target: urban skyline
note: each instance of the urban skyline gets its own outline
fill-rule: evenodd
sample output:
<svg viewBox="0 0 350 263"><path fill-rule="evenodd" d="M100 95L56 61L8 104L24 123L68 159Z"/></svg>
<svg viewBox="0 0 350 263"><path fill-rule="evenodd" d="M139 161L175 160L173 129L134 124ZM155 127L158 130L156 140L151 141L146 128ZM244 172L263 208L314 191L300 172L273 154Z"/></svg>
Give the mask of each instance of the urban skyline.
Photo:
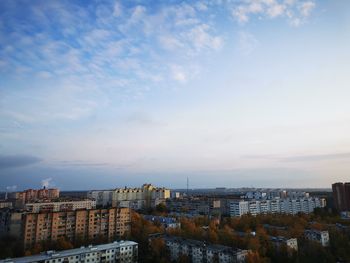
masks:
<svg viewBox="0 0 350 263"><path fill-rule="evenodd" d="M330 188L332 183L347 181L350 171L350 110L349 97L350 19L348 13L350 1L278 0L218 1L154 1L142 3L138 1L4 1L0 2L0 185L0 191L36 188L41 184L67 190L105 189L110 187L135 186L148 182L173 188L186 188L186 178L190 177L190 186L197 188L228 187L314 187Z"/></svg>

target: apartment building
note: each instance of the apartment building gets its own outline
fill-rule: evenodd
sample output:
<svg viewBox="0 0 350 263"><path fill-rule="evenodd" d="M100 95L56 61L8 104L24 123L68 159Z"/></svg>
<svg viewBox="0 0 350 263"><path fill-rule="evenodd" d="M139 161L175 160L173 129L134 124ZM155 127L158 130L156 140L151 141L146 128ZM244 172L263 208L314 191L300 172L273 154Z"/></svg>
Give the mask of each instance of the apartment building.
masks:
<svg viewBox="0 0 350 263"><path fill-rule="evenodd" d="M298 249L298 243L296 238L289 238L278 236L279 237L271 236L270 235L270 240L272 244L273 244L275 248L279 249L282 245L284 245L291 251L297 251Z"/></svg>
<svg viewBox="0 0 350 263"><path fill-rule="evenodd" d="M181 223L175 218L171 217L167 217L150 215L143 215L143 218L153 223L158 223L164 227L166 229L175 228L179 228L181 227Z"/></svg>
<svg viewBox="0 0 350 263"><path fill-rule="evenodd" d="M210 245L200 241L194 240L184 239L172 236L165 236L164 239L166 246L169 251L170 256L170 260L174 261L178 259L181 255L185 255L189 258L191 262L196 263L203 263L201 262L213 263L215 262L222 263L245 262L245 259L249 251L247 250L234 249L230 247L218 245Z"/></svg>
<svg viewBox="0 0 350 263"><path fill-rule="evenodd" d="M284 199L278 199L266 200L249 200L251 201L243 200L234 200L230 201L230 216L241 216L248 213L252 215L256 215L262 213L281 213L292 214L294 215L300 212L305 213L312 213L315 208L321 207L325 207L326 204L324 199L314 198L310 198L290 199L288 198Z"/></svg>
<svg viewBox="0 0 350 263"><path fill-rule="evenodd" d="M329 236L329 232L327 231L322 231L311 229L309 230L305 230L304 234L306 238L306 239L318 242L319 243L323 246L325 247L329 245L329 240L330 242Z"/></svg>
<svg viewBox="0 0 350 263"><path fill-rule="evenodd" d="M333 200L334 206L339 212L346 211L350 211L350 182L346 182L348 183L336 183L332 184Z"/></svg>
<svg viewBox="0 0 350 263"><path fill-rule="evenodd" d="M13 211L12 209L6 208L2 208L4 209L0 209L0 236L2 236L9 235L18 238L20 238L22 233L22 228L23 224L22 223L23 217L23 213L21 212Z"/></svg>
<svg viewBox="0 0 350 263"><path fill-rule="evenodd" d="M88 193L88 197L96 200L96 205L101 206L126 207L138 210L144 208L150 207L154 207L160 203L164 203L166 199L170 198L170 189L156 187L150 184L145 184L140 188L119 188L112 190L93 190Z"/></svg>
<svg viewBox="0 0 350 263"><path fill-rule="evenodd" d="M94 200L86 199L84 200L61 200L53 202L38 202L28 203L24 204L24 210L28 212L35 213L43 212L48 211L46 212L52 211L50 212L67 211L73 211L79 209L95 209L96 207L96 201Z"/></svg>
<svg viewBox="0 0 350 263"><path fill-rule="evenodd" d="M59 189L54 188L48 189L44 187L45 188L39 189L28 189L21 192L15 192L15 199L20 203L24 203L36 201L36 200L51 199L59 198L59 193L60 193Z"/></svg>
<svg viewBox="0 0 350 263"><path fill-rule="evenodd" d="M184 214L196 216L199 215L217 214L221 213L221 200L218 200L210 198L185 198L181 199L168 199L166 202L167 209L172 212L178 214Z"/></svg>
<svg viewBox="0 0 350 263"><path fill-rule="evenodd" d="M109 209L100 209L82 210L70 211L52 212L30 213L26 213L23 218L23 235L25 247L31 247L35 244L42 241L55 241L62 237L66 237L73 241L77 238L92 240L99 238L105 238L109 240L112 240L117 237L121 237L130 231L130 208L111 208Z"/></svg>
<svg viewBox="0 0 350 263"><path fill-rule="evenodd" d="M33 262L40 263L72 263L103 262L111 262L136 263L138 260L138 243L131 241L115 241L112 243L110 243L93 246L83 247L79 248L60 251L47 251L37 255L30 256L18 258L12 258L4 260L0 260L0 263L29 263Z"/></svg>
<svg viewBox="0 0 350 263"><path fill-rule="evenodd" d="M0 209L5 208L12 208L13 206L12 202L11 202L4 200L5 201L1 200L0 203Z"/></svg>

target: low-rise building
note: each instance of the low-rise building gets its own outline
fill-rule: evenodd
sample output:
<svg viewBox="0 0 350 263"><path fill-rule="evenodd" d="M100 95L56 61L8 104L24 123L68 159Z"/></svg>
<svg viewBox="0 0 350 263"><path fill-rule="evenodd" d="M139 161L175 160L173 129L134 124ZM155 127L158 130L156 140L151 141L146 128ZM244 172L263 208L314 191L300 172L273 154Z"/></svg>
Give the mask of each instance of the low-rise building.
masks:
<svg viewBox="0 0 350 263"><path fill-rule="evenodd" d="M0 263L30 263L34 262L39 263L57 263L62 262L66 263L101 262L115 262L132 263L136 263L138 259L138 243L131 241L114 241L116 242L93 246L83 247L79 248L60 251L47 251L40 254L31 256L1 260L0 259Z"/></svg>
<svg viewBox="0 0 350 263"><path fill-rule="evenodd" d="M194 263L203 263L201 262L213 263L215 262L222 263L245 262L246 257L249 252L248 250L234 249L230 247L218 245L210 245L200 241L194 240L184 239L177 237L170 236L166 236L162 238L164 238L166 246L169 251L170 256L170 260L176 260L182 255L189 257L190 261Z"/></svg>
<svg viewBox="0 0 350 263"><path fill-rule="evenodd" d="M284 245L289 249L293 251L297 251L298 249L298 243L296 238L289 238L278 236L279 237L270 236L270 240L272 243L276 248L280 248L283 244Z"/></svg>
<svg viewBox="0 0 350 263"><path fill-rule="evenodd" d="M318 242L319 243L323 246L325 247L328 246L330 241L329 236L329 232L327 231L323 231L311 229L307 230L305 230L304 234L306 238L306 239Z"/></svg>
<svg viewBox="0 0 350 263"><path fill-rule="evenodd" d="M167 217L148 215L144 215L143 217L147 220L152 222L154 223L158 222L157 223L161 224L164 228L168 229L169 228L179 228L181 227L181 223L176 220L178 219L171 217Z"/></svg>

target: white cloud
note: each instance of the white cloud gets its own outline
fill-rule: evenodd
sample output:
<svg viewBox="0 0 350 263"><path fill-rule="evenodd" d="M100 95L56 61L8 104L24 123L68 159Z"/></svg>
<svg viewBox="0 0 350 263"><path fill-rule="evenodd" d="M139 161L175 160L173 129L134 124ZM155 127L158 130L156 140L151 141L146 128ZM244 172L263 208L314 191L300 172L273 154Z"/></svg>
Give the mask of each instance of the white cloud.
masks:
<svg viewBox="0 0 350 263"><path fill-rule="evenodd" d="M239 49L242 55L249 55L256 49L259 44L258 40L251 34L247 32L240 32L239 35Z"/></svg>
<svg viewBox="0 0 350 263"><path fill-rule="evenodd" d="M267 14L272 18L283 15L286 8L286 6L277 4L276 4L274 5L273 5L267 9Z"/></svg>
<svg viewBox="0 0 350 263"><path fill-rule="evenodd" d="M309 1L302 3L300 6L300 10L301 14L305 17L309 16L311 12L315 7L315 3L311 1Z"/></svg>
<svg viewBox="0 0 350 263"><path fill-rule="evenodd" d="M254 15L258 15L259 19L261 17L273 18L285 16L288 20L290 24L294 26L298 26L304 22L306 18L310 15L311 11L315 6L315 3L312 1L278 0L248 0L241 3L232 7L232 15L240 24L244 24L248 22Z"/></svg>
<svg viewBox="0 0 350 263"><path fill-rule="evenodd" d="M172 65L171 68L171 74L173 79L181 83L185 83L187 80L187 76L182 67L181 67L177 65Z"/></svg>
<svg viewBox="0 0 350 263"><path fill-rule="evenodd" d="M122 14L122 6L120 2L118 1L116 1L114 5L113 11L113 15L117 17L121 16Z"/></svg>
<svg viewBox="0 0 350 263"><path fill-rule="evenodd" d="M47 188L51 187L53 186L52 182L52 178L45 178L47 179L43 179L41 182L41 186Z"/></svg>

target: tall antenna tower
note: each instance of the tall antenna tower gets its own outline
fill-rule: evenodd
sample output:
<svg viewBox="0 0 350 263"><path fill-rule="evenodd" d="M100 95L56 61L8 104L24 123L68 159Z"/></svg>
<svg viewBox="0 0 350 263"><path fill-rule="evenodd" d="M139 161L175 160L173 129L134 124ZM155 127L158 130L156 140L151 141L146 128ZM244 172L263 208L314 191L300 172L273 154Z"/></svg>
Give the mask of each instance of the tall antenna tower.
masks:
<svg viewBox="0 0 350 263"><path fill-rule="evenodd" d="M187 197L189 197L189 179L187 176Z"/></svg>

